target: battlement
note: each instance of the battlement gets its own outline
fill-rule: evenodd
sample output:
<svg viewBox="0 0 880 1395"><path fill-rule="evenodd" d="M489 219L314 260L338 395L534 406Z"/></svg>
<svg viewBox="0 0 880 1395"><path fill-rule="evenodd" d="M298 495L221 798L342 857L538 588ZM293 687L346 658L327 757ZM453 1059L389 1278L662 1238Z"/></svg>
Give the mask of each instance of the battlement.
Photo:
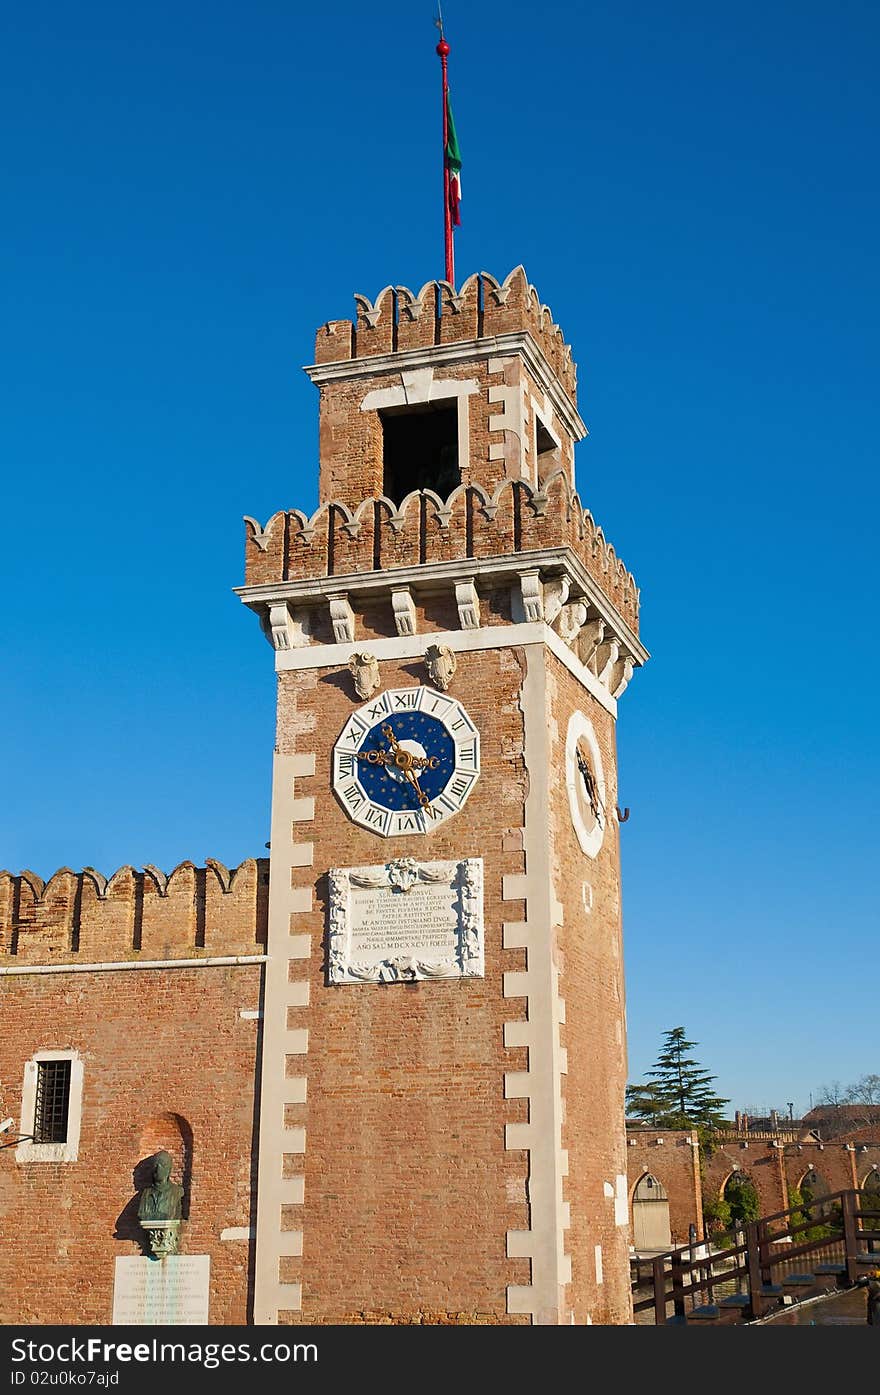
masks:
<svg viewBox="0 0 880 1395"><path fill-rule="evenodd" d="M140 871L130 866L120 867L109 879L90 866L78 872L62 867L46 882L28 870L15 874L0 870L0 966L74 964L258 954L265 950L267 930L269 859L248 859L232 870L210 857L201 868L186 860L167 875L150 864Z"/></svg>
<svg viewBox="0 0 880 1395"><path fill-rule="evenodd" d="M373 301L361 294L355 294L356 319L327 321L316 333L315 365L331 364L467 341L475 341L518 332L529 332L572 401L576 403L577 377L570 346L564 342L563 333L529 281L522 266L517 267L501 282L485 270L467 277L459 290L443 279L428 281L417 294L403 286L386 286Z"/></svg>
<svg viewBox="0 0 880 1395"><path fill-rule="evenodd" d="M516 554L523 567L528 567L528 553L568 547L577 556L611 605L636 635L639 629L639 593L635 580L571 487L565 472L559 469L538 487L524 480L503 479L492 494L477 484L458 486L445 501L431 490L412 491L398 506L385 496L365 498L354 510L342 502L323 503L310 518L297 509L277 513L263 526L246 516L246 586L412 568L429 564Z"/></svg>

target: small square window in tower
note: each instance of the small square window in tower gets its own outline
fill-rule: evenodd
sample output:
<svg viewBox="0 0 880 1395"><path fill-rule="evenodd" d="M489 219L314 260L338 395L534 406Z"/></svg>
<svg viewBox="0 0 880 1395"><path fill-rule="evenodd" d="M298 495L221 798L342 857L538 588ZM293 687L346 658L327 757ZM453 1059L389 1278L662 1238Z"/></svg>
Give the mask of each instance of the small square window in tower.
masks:
<svg viewBox="0 0 880 1395"><path fill-rule="evenodd" d="M38 1061L33 1134L35 1143L65 1143L67 1139L71 1080L71 1060Z"/></svg>
<svg viewBox="0 0 880 1395"><path fill-rule="evenodd" d="M452 399L417 406L385 409L379 413L383 434L383 493L397 505L413 490L431 489L444 500L461 482L458 446L458 404Z"/></svg>

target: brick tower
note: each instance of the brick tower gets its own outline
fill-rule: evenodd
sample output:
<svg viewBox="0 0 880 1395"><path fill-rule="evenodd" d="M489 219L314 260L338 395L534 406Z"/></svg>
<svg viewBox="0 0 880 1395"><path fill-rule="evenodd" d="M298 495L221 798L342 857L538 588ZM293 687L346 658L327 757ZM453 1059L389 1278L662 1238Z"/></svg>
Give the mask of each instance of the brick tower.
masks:
<svg viewBox="0 0 880 1395"><path fill-rule="evenodd" d="M246 585L238 590L274 645L278 687L262 1063L254 1316L256 1323L444 1322L622 1324L630 1321L624 1098L626 1062L615 729L617 701L646 652L638 638L638 588L575 493L574 446L583 436L571 350L519 267L501 283L482 272L456 290L444 281L356 298L357 317L321 326L309 375L320 391L320 501L311 518L295 509L247 525Z"/></svg>

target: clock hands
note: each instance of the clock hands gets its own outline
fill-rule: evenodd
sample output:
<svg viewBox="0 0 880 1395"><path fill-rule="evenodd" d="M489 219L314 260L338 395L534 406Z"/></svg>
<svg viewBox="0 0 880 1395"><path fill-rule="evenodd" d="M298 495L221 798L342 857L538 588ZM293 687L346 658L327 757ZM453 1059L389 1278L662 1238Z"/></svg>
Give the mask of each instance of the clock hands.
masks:
<svg viewBox="0 0 880 1395"><path fill-rule="evenodd" d="M602 809L595 778L581 750L576 748L577 763L583 779L590 806L594 816L600 825L602 821Z"/></svg>
<svg viewBox="0 0 880 1395"><path fill-rule="evenodd" d="M393 754L393 763L410 782L414 787L420 805L425 806L430 802L429 797L422 792L418 779L414 772L414 766L417 760L421 767L428 762L415 756L401 746L389 723L382 726L382 733L391 743Z"/></svg>

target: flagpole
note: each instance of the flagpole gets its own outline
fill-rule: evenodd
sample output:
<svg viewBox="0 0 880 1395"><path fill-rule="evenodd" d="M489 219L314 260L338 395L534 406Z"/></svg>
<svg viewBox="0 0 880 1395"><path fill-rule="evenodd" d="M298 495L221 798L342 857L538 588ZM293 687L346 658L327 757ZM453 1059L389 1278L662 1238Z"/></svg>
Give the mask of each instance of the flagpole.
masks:
<svg viewBox="0 0 880 1395"><path fill-rule="evenodd" d="M442 74L442 118L443 140L443 192L445 267L445 278L450 285L455 286L452 219L450 202L449 173L447 158L448 128L448 74L447 63L450 47L443 36L441 27L441 38L436 47L436 52L440 58Z"/></svg>

